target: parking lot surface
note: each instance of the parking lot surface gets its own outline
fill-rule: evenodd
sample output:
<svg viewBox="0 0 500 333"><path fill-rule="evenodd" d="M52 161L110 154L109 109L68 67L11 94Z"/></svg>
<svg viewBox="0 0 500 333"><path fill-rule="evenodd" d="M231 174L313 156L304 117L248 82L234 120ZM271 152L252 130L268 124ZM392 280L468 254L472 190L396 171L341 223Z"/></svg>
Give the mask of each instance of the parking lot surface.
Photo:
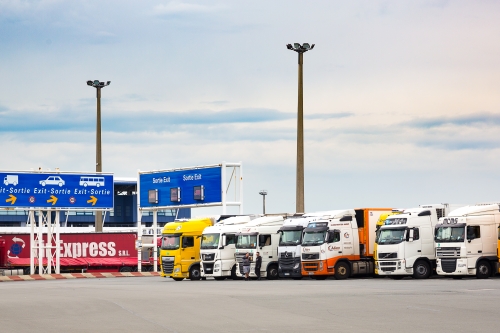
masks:
<svg viewBox="0 0 500 333"><path fill-rule="evenodd" d="M176 281L158 277L142 278L90 279L1 283L0 288L2 298L0 315L2 332L259 332L498 332L500 328L500 277L485 280L436 278L426 280L414 280L410 278L397 281L385 278L359 278L340 281L330 279L323 281L310 280L242 281Z"/></svg>

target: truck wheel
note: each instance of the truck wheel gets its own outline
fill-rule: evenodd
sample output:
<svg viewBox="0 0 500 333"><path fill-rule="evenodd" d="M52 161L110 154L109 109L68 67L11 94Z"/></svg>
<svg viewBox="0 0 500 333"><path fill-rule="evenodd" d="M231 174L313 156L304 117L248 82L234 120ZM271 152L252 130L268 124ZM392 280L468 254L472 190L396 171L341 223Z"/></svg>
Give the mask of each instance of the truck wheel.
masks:
<svg viewBox="0 0 500 333"><path fill-rule="evenodd" d="M119 272L131 272L133 271L132 267L124 266L125 267L121 267L119 270Z"/></svg>
<svg viewBox="0 0 500 333"><path fill-rule="evenodd" d="M275 265L270 265L267 270L267 279L272 280L274 280L278 278L279 276L278 267Z"/></svg>
<svg viewBox="0 0 500 333"><path fill-rule="evenodd" d="M483 260L477 264L476 274L476 278L479 279L487 279L491 274L491 267L489 263L487 261Z"/></svg>
<svg viewBox="0 0 500 333"><path fill-rule="evenodd" d="M185 278L173 278L174 281L181 281Z"/></svg>
<svg viewBox="0 0 500 333"><path fill-rule="evenodd" d="M430 274L431 273L429 264L426 261L422 260L418 260L414 265L413 269L414 273L413 274L413 278L418 279L425 279L429 278Z"/></svg>
<svg viewBox="0 0 500 333"><path fill-rule="evenodd" d="M201 278L200 267L197 265L193 265L195 266L192 266L189 272L189 279L193 281L196 280L200 280Z"/></svg>
<svg viewBox="0 0 500 333"><path fill-rule="evenodd" d="M220 281L224 280L226 278L224 277L214 277L215 280Z"/></svg>
<svg viewBox="0 0 500 333"><path fill-rule="evenodd" d="M336 264L335 269L335 278L339 280L347 279L350 275L350 269L349 265L345 262L340 262Z"/></svg>

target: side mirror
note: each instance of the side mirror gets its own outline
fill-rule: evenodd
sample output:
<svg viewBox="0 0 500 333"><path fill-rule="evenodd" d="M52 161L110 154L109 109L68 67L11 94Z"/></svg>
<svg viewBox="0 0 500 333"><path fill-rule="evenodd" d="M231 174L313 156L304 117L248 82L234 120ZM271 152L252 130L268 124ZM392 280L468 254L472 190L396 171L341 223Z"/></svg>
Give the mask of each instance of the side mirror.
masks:
<svg viewBox="0 0 500 333"><path fill-rule="evenodd" d="M408 240L409 242L413 242L414 238L414 229L409 229L409 235Z"/></svg>
<svg viewBox="0 0 500 333"><path fill-rule="evenodd" d="M226 244L227 239L226 241L226 236L224 233L222 236L222 243L221 248L225 248L223 247L228 244Z"/></svg>

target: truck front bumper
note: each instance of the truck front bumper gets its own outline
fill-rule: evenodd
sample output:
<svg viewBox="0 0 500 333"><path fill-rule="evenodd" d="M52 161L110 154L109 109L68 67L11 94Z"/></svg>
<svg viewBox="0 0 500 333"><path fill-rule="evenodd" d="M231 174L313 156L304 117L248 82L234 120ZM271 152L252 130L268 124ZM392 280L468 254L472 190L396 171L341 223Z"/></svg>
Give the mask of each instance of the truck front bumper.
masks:
<svg viewBox="0 0 500 333"><path fill-rule="evenodd" d="M333 275L334 273L334 268L332 267L328 267L327 262L326 260L317 260L315 261L302 261L302 276L326 275Z"/></svg>
<svg viewBox="0 0 500 333"><path fill-rule="evenodd" d="M222 268L222 264L220 261L210 262L204 262L202 261L200 266L201 272L201 276L204 277L224 277L231 276L231 271L223 271Z"/></svg>
<svg viewBox="0 0 500 333"><path fill-rule="evenodd" d="M394 259L396 260L379 260L375 262L375 273L380 276L403 275L413 275L413 267L405 268L405 260L400 260Z"/></svg>
<svg viewBox="0 0 500 333"><path fill-rule="evenodd" d="M440 275L456 276L461 275L476 275L476 268L467 268L467 258L438 258L436 265L437 265L436 270L437 274Z"/></svg>

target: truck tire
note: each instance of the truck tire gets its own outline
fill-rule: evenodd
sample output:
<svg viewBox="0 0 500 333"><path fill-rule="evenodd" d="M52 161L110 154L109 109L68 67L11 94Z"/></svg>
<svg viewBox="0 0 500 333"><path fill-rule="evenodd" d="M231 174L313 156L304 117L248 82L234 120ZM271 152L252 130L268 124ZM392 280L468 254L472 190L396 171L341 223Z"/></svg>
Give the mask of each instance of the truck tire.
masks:
<svg viewBox="0 0 500 333"><path fill-rule="evenodd" d="M174 281L181 281L185 278L173 278Z"/></svg>
<svg viewBox="0 0 500 333"><path fill-rule="evenodd" d="M202 279L201 278L200 266L198 265L194 265L190 268L189 273L189 279L193 281L198 280Z"/></svg>
<svg viewBox="0 0 500 333"><path fill-rule="evenodd" d="M133 270L133 268L132 267L124 266L120 268L119 271L120 272L132 272Z"/></svg>
<svg viewBox="0 0 500 333"><path fill-rule="evenodd" d="M484 260L481 260L477 265L476 274L476 278L479 279L488 279L491 274L491 266L488 261Z"/></svg>
<svg viewBox="0 0 500 333"><path fill-rule="evenodd" d="M413 271L413 278L418 279L426 279L430 277L431 271L429 264L425 261L423 260L419 260L414 264Z"/></svg>
<svg viewBox="0 0 500 333"><path fill-rule="evenodd" d="M344 262L340 262L335 265L335 273L334 275L337 280L341 280L346 279L350 276L350 268L348 263Z"/></svg>
<svg viewBox="0 0 500 333"><path fill-rule="evenodd" d="M269 265L269 266L267 270L267 279L272 280L274 280L278 278L279 276L278 268L277 265L273 265Z"/></svg>

